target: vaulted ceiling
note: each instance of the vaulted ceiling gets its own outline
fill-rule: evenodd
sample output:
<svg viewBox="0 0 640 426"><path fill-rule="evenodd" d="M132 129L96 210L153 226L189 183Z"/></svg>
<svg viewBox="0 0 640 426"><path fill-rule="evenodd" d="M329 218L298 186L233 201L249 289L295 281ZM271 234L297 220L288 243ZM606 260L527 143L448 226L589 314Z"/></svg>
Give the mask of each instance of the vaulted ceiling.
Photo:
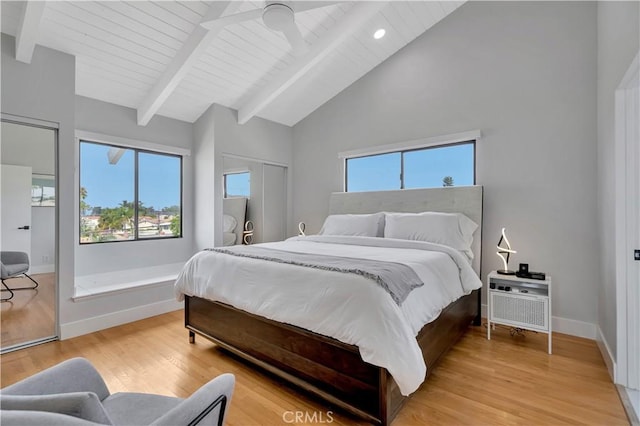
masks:
<svg viewBox="0 0 640 426"><path fill-rule="evenodd" d="M28 63L35 43L76 56L76 94L137 109L139 125L145 125L156 114L191 122L195 121L211 104L216 103L238 110L238 122L243 123L256 116L287 125L294 125L464 3L460 1L395 1L313 2L318 8L295 13L295 21L307 46L304 54L294 51L282 32L274 31L266 27L260 16L250 20L222 25L223 20L215 21L210 30L200 24L214 19L265 7L264 1L82 1L14 2L2 1L2 32L16 36L16 58ZM312 7L306 2L283 2L292 9ZM386 29L386 36L374 40L373 33L380 28Z"/></svg>

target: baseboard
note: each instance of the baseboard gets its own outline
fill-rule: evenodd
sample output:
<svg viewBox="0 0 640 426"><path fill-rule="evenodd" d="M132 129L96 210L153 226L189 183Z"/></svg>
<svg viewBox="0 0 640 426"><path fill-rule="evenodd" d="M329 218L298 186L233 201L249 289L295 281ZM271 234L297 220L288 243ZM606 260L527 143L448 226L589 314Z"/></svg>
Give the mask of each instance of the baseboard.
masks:
<svg viewBox="0 0 640 426"><path fill-rule="evenodd" d="M581 321L558 317L552 317L552 331L564 334L595 340L596 338L596 325L594 324ZM482 304L481 309L482 317L487 319L488 308L486 304Z"/></svg>
<svg viewBox="0 0 640 426"><path fill-rule="evenodd" d="M55 265L53 264L47 264L43 265L31 265L30 268L29 273L30 275L47 273L51 273L55 272Z"/></svg>
<svg viewBox="0 0 640 426"><path fill-rule="evenodd" d="M616 363L608 344L599 326L597 326L597 331L596 342L612 380L615 384L616 370Z"/></svg>
<svg viewBox="0 0 640 426"><path fill-rule="evenodd" d="M84 319L80 321L73 322L60 325L60 339L64 340L101 330L120 325L143 319L173 311L183 309L184 302L178 302L175 300L167 300L160 302L154 303L133 308L114 312L107 314Z"/></svg>
<svg viewBox="0 0 640 426"><path fill-rule="evenodd" d="M588 339L595 340L596 338L596 325L594 324L581 321L558 317L552 317L552 331Z"/></svg>
<svg viewBox="0 0 640 426"><path fill-rule="evenodd" d="M615 385L618 391L623 405L629 421L631 426L640 426L640 390L630 389L620 385Z"/></svg>

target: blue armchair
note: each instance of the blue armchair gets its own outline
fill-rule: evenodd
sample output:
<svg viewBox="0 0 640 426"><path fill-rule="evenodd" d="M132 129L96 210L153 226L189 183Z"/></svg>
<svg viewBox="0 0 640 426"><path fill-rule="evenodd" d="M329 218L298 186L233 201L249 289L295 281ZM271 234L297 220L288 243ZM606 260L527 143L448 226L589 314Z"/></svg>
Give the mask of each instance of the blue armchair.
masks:
<svg viewBox="0 0 640 426"><path fill-rule="evenodd" d="M101 376L85 358L73 358L34 375L22 381L0 390L0 422L3 426L24 425L151 425L159 426L198 425L223 426L227 407L230 402L236 378L231 374L220 375L203 386L187 399L148 394L123 392L111 394Z"/></svg>

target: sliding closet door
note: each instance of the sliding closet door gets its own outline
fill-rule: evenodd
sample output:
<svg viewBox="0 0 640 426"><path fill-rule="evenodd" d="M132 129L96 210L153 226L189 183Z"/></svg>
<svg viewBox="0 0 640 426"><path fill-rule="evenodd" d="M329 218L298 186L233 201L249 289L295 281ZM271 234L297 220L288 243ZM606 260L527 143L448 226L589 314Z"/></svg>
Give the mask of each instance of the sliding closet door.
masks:
<svg viewBox="0 0 640 426"><path fill-rule="evenodd" d="M262 242L281 241L286 238L287 196L287 168L268 164L264 164L263 173L264 196L263 199L263 231Z"/></svg>

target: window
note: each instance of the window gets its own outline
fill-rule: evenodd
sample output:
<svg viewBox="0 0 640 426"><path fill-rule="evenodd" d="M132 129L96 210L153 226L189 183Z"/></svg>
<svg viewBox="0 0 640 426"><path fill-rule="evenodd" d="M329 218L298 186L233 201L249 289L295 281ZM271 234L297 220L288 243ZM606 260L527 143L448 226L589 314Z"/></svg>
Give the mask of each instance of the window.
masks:
<svg viewBox="0 0 640 426"><path fill-rule="evenodd" d="M392 153L347 159L347 192L354 191L389 190L401 188L401 152Z"/></svg>
<svg viewBox="0 0 640 426"><path fill-rule="evenodd" d="M239 173L230 173L224 174L224 198L241 197L250 197L250 172L241 172Z"/></svg>
<svg viewBox="0 0 640 426"><path fill-rule="evenodd" d="M181 216L182 158L177 155L165 154L81 140L80 145L80 244L178 237L182 236Z"/></svg>
<svg viewBox="0 0 640 426"><path fill-rule="evenodd" d="M345 167L345 188L347 192L439 187L444 186L462 186L475 184L475 140L458 143L365 156L346 158Z"/></svg>

